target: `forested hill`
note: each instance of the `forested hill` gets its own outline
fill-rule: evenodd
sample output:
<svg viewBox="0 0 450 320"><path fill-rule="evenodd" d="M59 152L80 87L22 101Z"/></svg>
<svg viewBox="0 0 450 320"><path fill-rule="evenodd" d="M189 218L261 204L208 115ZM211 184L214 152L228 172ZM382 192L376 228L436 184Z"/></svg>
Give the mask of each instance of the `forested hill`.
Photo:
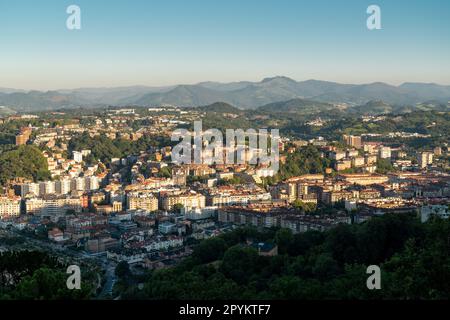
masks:
<svg viewBox="0 0 450 320"><path fill-rule="evenodd" d="M422 225L414 215L396 214L373 219L361 225L342 225L327 232L310 231L294 235L288 230L268 230L261 232L251 229L239 229L202 242L196 247L192 256L176 267L154 271L146 277L144 289L140 291L129 276L122 277L118 284L123 290L122 299L298 299L309 300L332 299L447 299L450 295L450 220L433 220ZM278 245L279 256L271 257L260 257L255 249L245 244L248 239L258 242L271 242ZM381 269L381 290L368 290L366 284L368 276L366 272L369 265L378 265Z"/></svg>

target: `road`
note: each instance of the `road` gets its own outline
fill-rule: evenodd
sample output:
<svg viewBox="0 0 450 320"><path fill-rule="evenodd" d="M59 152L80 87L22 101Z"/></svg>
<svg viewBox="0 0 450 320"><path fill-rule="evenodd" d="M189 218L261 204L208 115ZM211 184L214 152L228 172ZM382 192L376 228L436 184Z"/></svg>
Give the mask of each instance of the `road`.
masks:
<svg viewBox="0 0 450 320"><path fill-rule="evenodd" d="M110 297L112 297L113 291L114 286L117 281L116 274L115 276L115 271L116 265L112 262L108 261L104 261L104 267L106 264L106 281L99 296L100 299L104 299Z"/></svg>
<svg viewBox="0 0 450 320"><path fill-rule="evenodd" d="M31 246L48 251L51 253L56 253L64 257L71 257L75 263L80 262L83 260L88 260L95 261L102 266L102 269L106 271L106 281L99 296L100 299L104 299L112 297L113 289L117 279L115 273L116 263L110 261L104 256L93 256L81 251L77 251L69 249L59 244L56 244L41 240L19 232L15 230L1 230L12 236L18 236L25 239L25 243L21 245L30 248Z"/></svg>

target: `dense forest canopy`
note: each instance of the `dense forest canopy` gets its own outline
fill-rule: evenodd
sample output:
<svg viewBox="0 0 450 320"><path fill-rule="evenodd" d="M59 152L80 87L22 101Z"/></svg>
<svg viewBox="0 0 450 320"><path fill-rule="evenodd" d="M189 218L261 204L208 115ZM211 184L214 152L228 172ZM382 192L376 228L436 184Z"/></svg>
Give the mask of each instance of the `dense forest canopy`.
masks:
<svg viewBox="0 0 450 320"><path fill-rule="evenodd" d="M343 225L324 233L313 231L294 235L288 229L258 231L251 228L239 229L202 242L195 249L193 255L176 267L151 272L144 279L145 285L142 291L131 281L122 279L120 286L126 289L121 298L130 299L396 299L447 299L450 295L450 221L435 219L423 224L413 215L403 214L389 215L373 219L361 225ZM257 250L245 244L248 239L258 242L263 241L277 243L279 255L271 257L258 256ZM369 275L366 273L368 265L377 265L381 267L382 290L367 290L366 282Z"/></svg>
<svg viewBox="0 0 450 320"><path fill-rule="evenodd" d="M34 180L35 181L50 179L50 173L48 170L48 166L46 158L43 155L40 149L35 146L29 145L24 145L13 148L12 150L6 151L0 154L0 184L3 184L10 180L18 177L22 177Z"/></svg>
<svg viewBox="0 0 450 320"><path fill-rule="evenodd" d="M90 298L93 294L93 289L92 282L82 280L81 290L69 290L66 284L68 276L66 272L67 266L59 262L57 258L46 253L38 251L9 251L0 253L0 300L77 300ZM91 275L83 277L81 279L91 279Z"/></svg>
<svg viewBox="0 0 450 320"><path fill-rule="evenodd" d="M99 160L104 163L110 163L112 158L120 158L132 155L139 155L140 151L147 151L151 148L161 147L172 144L169 137L157 137L145 135L136 141L131 141L123 139L115 139L113 140L104 135L92 137L86 132L76 136L74 136L69 143L69 151L79 151L85 149L91 150L91 156L87 157L85 160L89 162L95 162L95 160Z"/></svg>

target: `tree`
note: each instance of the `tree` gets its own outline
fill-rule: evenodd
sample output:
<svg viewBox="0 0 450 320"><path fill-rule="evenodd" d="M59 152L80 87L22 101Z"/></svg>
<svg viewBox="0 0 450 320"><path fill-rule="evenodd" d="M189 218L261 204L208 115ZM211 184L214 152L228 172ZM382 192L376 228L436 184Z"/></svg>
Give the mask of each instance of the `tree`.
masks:
<svg viewBox="0 0 450 320"><path fill-rule="evenodd" d="M394 171L394 167L392 165L390 160L388 159L378 159L377 162L377 173L384 174L388 173L389 172Z"/></svg>
<svg viewBox="0 0 450 320"><path fill-rule="evenodd" d="M389 261L384 264L383 268L387 271L385 283L386 296L390 299L399 299L403 298L410 299L434 299L439 300L448 299L450 291L450 256L447 243L442 239L434 243L430 243L425 249L412 240L407 241L405 250L394 255ZM447 250L441 250L445 248L447 246Z"/></svg>
<svg viewBox="0 0 450 320"><path fill-rule="evenodd" d="M165 167L161 168L161 169L158 174L159 177L167 178L171 178L172 176L170 169L168 167Z"/></svg>
<svg viewBox="0 0 450 320"><path fill-rule="evenodd" d="M127 278L131 273L130 268L128 262L124 261L120 261L117 265L115 271L115 275L120 278L123 279Z"/></svg>
<svg viewBox="0 0 450 320"><path fill-rule="evenodd" d="M330 231L327 237L325 244L327 250L331 253L332 257L342 265L346 263L353 263L357 262L359 258L358 251L356 247L357 243L356 236L352 227L347 225L340 225Z"/></svg>
<svg viewBox="0 0 450 320"><path fill-rule="evenodd" d="M93 291L93 287L90 282L83 280L90 278L83 275L82 280L81 290L68 290L66 283L67 279L66 266L62 265L56 258L44 252L23 250L25 251L11 251L0 253L0 300L4 298L22 300L38 300L87 299L91 297Z"/></svg>
<svg viewBox="0 0 450 320"><path fill-rule="evenodd" d="M323 173L326 168L330 166L330 159L322 158L319 150L315 147L310 145L300 149L296 152L292 154L288 154L287 157L286 163L281 165L280 170L278 176L282 180L295 176L312 173Z"/></svg>
<svg viewBox="0 0 450 320"><path fill-rule="evenodd" d="M92 288L86 283L82 283L80 290L69 290L66 284L67 276L64 272L46 268L40 268L34 272L32 276L27 276L20 281L16 289L10 294L14 299L21 300L62 300L87 299L90 297Z"/></svg>
<svg viewBox="0 0 450 320"><path fill-rule="evenodd" d="M280 229L275 235L275 241L278 246L278 252L282 254L287 253L288 249L291 244L293 239L293 235L291 230L289 229Z"/></svg>
<svg viewBox="0 0 450 320"><path fill-rule="evenodd" d="M181 213L184 208L184 205L179 203L175 204L174 203L172 210L172 211L177 213Z"/></svg>
<svg viewBox="0 0 450 320"><path fill-rule="evenodd" d="M304 233L295 234L293 240L288 248L288 253L293 256L303 255L315 247L320 245L324 242L325 236L322 232L314 230L310 230Z"/></svg>
<svg viewBox="0 0 450 320"><path fill-rule="evenodd" d="M298 199L296 200L295 200L293 204L292 204L294 208L305 213L307 213L314 212L317 208L316 204L312 203L306 203Z"/></svg>
<svg viewBox="0 0 450 320"><path fill-rule="evenodd" d="M207 263L215 261L218 259L221 259L226 249L226 244L224 240L220 238L212 238L201 242L194 250L192 257L194 259L199 263Z"/></svg>
<svg viewBox="0 0 450 320"><path fill-rule="evenodd" d="M154 271L146 278L144 291L137 291L135 285L126 290L125 298L168 299L315 299L445 299L450 295L450 220L432 219L423 224L413 216L405 214L396 214L373 218L364 224L352 225L341 225L326 232L312 231L293 235L287 230L267 231L263 232L253 228L240 228L212 239L202 241L194 251L193 255L174 268ZM255 249L246 245L248 238L264 241L276 241L282 246L288 244L287 254L270 257L259 256ZM368 276L367 267L373 264L380 266L382 290L368 290L366 284Z"/></svg>
<svg viewBox="0 0 450 320"><path fill-rule="evenodd" d="M30 145L24 145L18 147L15 149L0 154L0 184L7 182L9 180L20 177L31 179L35 181L48 180L51 178L46 158L44 157L42 153L37 147Z"/></svg>
<svg viewBox="0 0 450 320"><path fill-rule="evenodd" d="M239 284L246 284L249 280L252 275L257 271L257 267L258 255L256 249L239 245L232 247L225 252L220 270L226 277L233 280Z"/></svg>
<svg viewBox="0 0 450 320"><path fill-rule="evenodd" d="M338 274L340 270L339 269L338 263L332 258L330 254L326 253L323 253L316 258L314 266L312 270L312 271L318 278L322 280L331 279Z"/></svg>

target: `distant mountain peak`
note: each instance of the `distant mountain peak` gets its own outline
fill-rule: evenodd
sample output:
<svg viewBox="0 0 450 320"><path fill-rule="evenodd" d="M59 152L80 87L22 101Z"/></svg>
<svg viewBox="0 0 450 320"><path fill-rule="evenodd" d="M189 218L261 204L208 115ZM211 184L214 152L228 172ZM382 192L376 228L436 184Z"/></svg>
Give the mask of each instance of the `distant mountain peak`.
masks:
<svg viewBox="0 0 450 320"><path fill-rule="evenodd" d="M296 81L288 77L284 76L276 76L272 77L267 77L262 80L261 83L264 83L276 81L283 81L292 82L296 83Z"/></svg>
<svg viewBox="0 0 450 320"><path fill-rule="evenodd" d="M372 83L363 85L366 86L370 86L385 87L393 87L393 86L383 82L374 82Z"/></svg>

